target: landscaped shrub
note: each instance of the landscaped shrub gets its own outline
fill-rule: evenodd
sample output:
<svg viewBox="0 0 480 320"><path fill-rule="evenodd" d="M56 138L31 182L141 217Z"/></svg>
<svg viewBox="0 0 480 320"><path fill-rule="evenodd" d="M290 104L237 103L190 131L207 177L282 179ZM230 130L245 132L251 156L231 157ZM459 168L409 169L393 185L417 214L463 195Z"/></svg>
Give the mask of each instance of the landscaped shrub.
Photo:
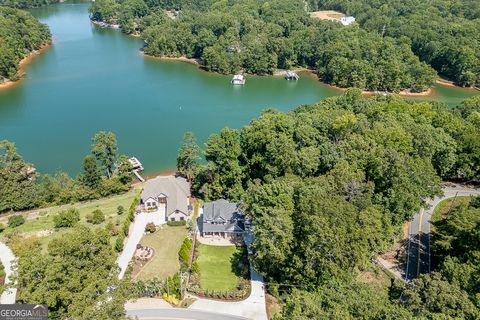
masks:
<svg viewBox="0 0 480 320"><path fill-rule="evenodd" d="M117 207L117 214L119 215L123 215L125 211L123 205L122 207L121 205Z"/></svg>
<svg viewBox="0 0 480 320"><path fill-rule="evenodd" d="M180 297L180 299L184 298L181 295L181 289L180 291L181 285L180 275L177 271L172 277L168 277L166 281L165 285L163 289L163 293L166 293L170 295L174 295Z"/></svg>
<svg viewBox="0 0 480 320"><path fill-rule="evenodd" d="M179 221L167 221L167 225L170 226L185 226L186 224L186 220L181 220Z"/></svg>
<svg viewBox="0 0 480 320"><path fill-rule="evenodd" d="M0 233L4 231L5 227L1 222L0 225Z"/></svg>
<svg viewBox="0 0 480 320"><path fill-rule="evenodd" d="M164 292L165 281L157 278L153 278L145 281L140 280L135 282L135 285L136 295L138 298L145 297L154 297L159 295L163 292Z"/></svg>
<svg viewBox="0 0 480 320"><path fill-rule="evenodd" d="M21 215L14 215L10 217L9 217L8 221L8 225L9 227L14 228L19 226L25 223L25 218Z"/></svg>
<svg viewBox="0 0 480 320"><path fill-rule="evenodd" d="M125 237L126 236L122 233L120 233L117 238L115 244L115 249L117 252L121 252L123 249L123 244Z"/></svg>
<svg viewBox="0 0 480 320"><path fill-rule="evenodd" d="M156 231L156 227L154 223L148 223L145 228L145 232L152 233L154 233Z"/></svg>
<svg viewBox="0 0 480 320"><path fill-rule="evenodd" d="M125 220L122 226L122 232L126 238L127 235L128 237L129 231L130 221L128 219L126 220Z"/></svg>
<svg viewBox="0 0 480 320"><path fill-rule="evenodd" d="M190 253L192 245L192 241L187 237L188 238L185 238L179 251L179 259L181 266L181 270L184 271L188 270L188 267L190 259Z"/></svg>
<svg viewBox="0 0 480 320"><path fill-rule="evenodd" d="M80 221L80 214L78 210L73 208L72 208L65 211L62 211L53 217L54 226L55 228L70 227L74 226L74 225Z"/></svg>
<svg viewBox="0 0 480 320"><path fill-rule="evenodd" d="M192 264L191 268L191 272L194 273L198 273L199 271L199 267L197 261L194 261Z"/></svg>
<svg viewBox="0 0 480 320"><path fill-rule="evenodd" d="M91 214L87 215L87 222L94 224L100 224L105 221L105 214L99 209L95 209Z"/></svg>

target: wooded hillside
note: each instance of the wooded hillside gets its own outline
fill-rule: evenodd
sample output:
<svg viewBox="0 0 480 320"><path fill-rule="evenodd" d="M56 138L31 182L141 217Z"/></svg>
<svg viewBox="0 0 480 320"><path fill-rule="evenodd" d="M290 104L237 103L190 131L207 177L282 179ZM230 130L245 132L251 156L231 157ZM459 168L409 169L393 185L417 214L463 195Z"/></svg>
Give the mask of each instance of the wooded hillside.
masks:
<svg viewBox="0 0 480 320"><path fill-rule="evenodd" d="M29 55L32 51L37 50L51 41L51 36L48 27L42 24L29 13L21 10L3 7L0 7L0 83L9 80L17 80L20 76L18 72L20 60Z"/></svg>
<svg viewBox="0 0 480 320"><path fill-rule="evenodd" d="M232 2L218 1L211 1L188 3L181 1L163 2L132 0L121 2L113 0L98 0L91 6L92 19L119 24L126 33L139 33L145 41L144 53L156 56L183 56L200 59L203 66L210 71L228 74L235 73L242 69L249 73L264 75L273 73L276 68L288 69L294 67L302 67L315 70L321 79L328 83L343 87L355 87L371 90L398 91L407 89L416 92L423 91L432 85L436 78L436 73L428 64L419 61L412 51L409 41L403 38L385 37L361 28L356 24L346 27L335 21L323 21L311 18L305 9L305 3L300 0L278 0L264 1L244 0Z"/></svg>
<svg viewBox="0 0 480 320"><path fill-rule="evenodd" d="M187 135L179 154L179 167L184 174L193 177L195 193L205 199L225 198L241 202L254 223L253 254L250 258L257 270L266 276L267 282L277 284L270 287L272 293L285 298L284 319L405 319L424 316L431 320L443 313L474 320L479 314L475 291L469 296L469 286L460 286L450 277L425 277L410 286L391 286L388 291L376 290L355 280L358 273L371 267L372 259L389 249L402 224L418 212L425 198L439 194L442 179L478 180L480 176L480 96L468 99L453 111L440 104L428 102L410 103L396 96L363 98L358 90L349 89L343 96L326 99L316 105L300 107L289 113L268 110L240 131L226 128L209 138L205 146L206 165L198 164L190 150L196 150L191 134ZM432 296L420 303L417 298L422 290L420 286L433 288ZM405 293L401 304L398 299L401 292Z"/></svg>

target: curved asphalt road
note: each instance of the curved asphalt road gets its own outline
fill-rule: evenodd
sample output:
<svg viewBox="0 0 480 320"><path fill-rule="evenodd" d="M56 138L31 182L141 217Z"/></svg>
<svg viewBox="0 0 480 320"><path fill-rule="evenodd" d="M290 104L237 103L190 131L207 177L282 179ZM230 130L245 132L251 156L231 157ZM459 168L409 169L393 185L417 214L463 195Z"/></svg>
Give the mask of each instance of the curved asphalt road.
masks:
<svg viewBox="0 0 480 320"><path fill-rule="evenodd" d="M140 319L163 320L221 320L247 320L247 318L236 316L224 314L190 309L170 308L166 309L159 308L157 309L149 309L127 310L126 315L128 316L137 317Z"/></svg>
<svg viewBox="0 0 480 320"><path fill-rule="evenodd" d="M405 277L407 281L416 278L421 274L426 273L430 273L431 269L430 262L430 223L432 214L436 206L443 200L449 198L468 196L475 196L480 195L480 189L469 188L464 186L459 185L455 187L446 187L442 189L444 194L442 197L435 197L426 201L429 206L428 209L422 208L419 213L416 214L410 224L409 231L408 251Z"/></svg>

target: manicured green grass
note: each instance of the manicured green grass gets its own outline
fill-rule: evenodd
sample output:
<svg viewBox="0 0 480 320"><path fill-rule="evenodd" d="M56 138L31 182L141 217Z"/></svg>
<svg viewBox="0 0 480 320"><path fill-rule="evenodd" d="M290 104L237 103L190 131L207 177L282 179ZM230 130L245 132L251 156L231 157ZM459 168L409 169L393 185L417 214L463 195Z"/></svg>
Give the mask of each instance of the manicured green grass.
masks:
<svg viewBox="0 0 480 320"><path fill-rule="evenodd" d="M41 213L37 218L28 220L22 225L13 229L11 228L5 228L4 235L15 231L26 236L38 236L41 244L44 249L53 238L59 237L71 228L64 228L57 230L54 229L53 217L61 211L72 208L76 208L80 213L81 223L90 227L105 227L110 222L114 224L119 223L121 225L127 216L128 209L133 201L139 194L138 189L130 192L119 195L81 203L77 203L64 205L41 209L36 210ZM106 221L96 226L86 222L86 216L96 209L100 209L105 215ZM121 205L125 210L121 217L117 213L117 207ZM45 231L51 231L51 235L46 235ZM112 244L116 238L112 236Z"/></svg>
<svg viewBox="0 0 480 320"><path fill-rule="evenodd" d="M212 246L201 244L199 244L197 261L200 275L200 284L203 289L212 290L221 290L221 291L234 289L237 286L238 278L234 271L232 266L233 258L236 253L240 253L240 250L233 246Z"/></svg>
<svg viewBox="0 0 480 320"><path fill-rule="evenodd" d="M181 226L175 227L171 227L164 225L161 229L152 234L144 235L139 244L153 248L155 253L153 257L140 271L135 278L141 280L152 279L156 277L160 279L164 279L169 276L171 276L180 270L180 265L178 257L178 253L183 241L187 235L187 227Z"/></svg>
<svg viewBox="0 0 480 320"><path fill-rule="evenodd" d="M463 204L467 204L471 201L471 197L469 196L457 196L459 197L446 199L442 201L436 206L432 215L431 221L434 222L444 219L450 211L459 206Z"/></svg>

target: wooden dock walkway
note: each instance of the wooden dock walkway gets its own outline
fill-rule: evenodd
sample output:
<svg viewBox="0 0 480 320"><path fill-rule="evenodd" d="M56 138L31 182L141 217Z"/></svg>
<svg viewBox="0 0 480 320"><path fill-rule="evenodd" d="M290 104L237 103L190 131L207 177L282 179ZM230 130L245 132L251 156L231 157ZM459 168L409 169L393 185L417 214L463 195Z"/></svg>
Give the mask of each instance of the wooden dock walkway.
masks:
<svg viewBox="0 0 480 320"><path fill-rule="evenodd" d="M140 174L138 171L139 170L134 170L132 171L138 179L139 180L142 182L145 182L145 180Z"/></svg>
<svg viewBox="0 0 480 320"><path fill-rule="evenodd" d="M142 182L146 181L145 180L140 174L140 171L142 171L144 170L143 166L139 160L135 157L131 157L130 159L129 157L129 161L132 166L133 170L132 171L137 178Z"/></svg>

